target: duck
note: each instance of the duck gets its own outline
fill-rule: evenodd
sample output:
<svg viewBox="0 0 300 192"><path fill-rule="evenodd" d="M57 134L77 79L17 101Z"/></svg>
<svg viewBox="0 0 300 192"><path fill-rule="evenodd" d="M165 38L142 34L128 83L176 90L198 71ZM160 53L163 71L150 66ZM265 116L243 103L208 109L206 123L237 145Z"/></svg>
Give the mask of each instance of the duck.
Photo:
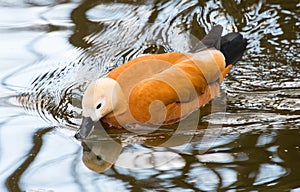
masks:
<svg viewBox="0 0 300 192"><path fill-rule="evenodd" d="M105 77L101 77L88 85L82 97L82 122L79 129L74 136L78 139L85 139L92 131L94 123L99 121L113 127L124 127L137 124L140 125L153 125L158 126L174 124L189 116L193 112L204 106L212 100L220 95L220 86L226 76L234 64L240 60L248 44L247 40L240 32L232 32L222 36L223 28L221 25L215 25L195 48L187 52L173 52L158 54L150 54L141 56L133 59L125 63L110 71Z"/></svg>

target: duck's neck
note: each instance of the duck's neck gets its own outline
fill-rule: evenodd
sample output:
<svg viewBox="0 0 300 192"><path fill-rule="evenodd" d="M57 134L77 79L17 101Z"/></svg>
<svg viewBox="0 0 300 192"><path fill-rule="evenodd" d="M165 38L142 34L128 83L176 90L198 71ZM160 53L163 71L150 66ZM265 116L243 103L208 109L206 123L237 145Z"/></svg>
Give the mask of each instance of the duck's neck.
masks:
<svg viewBox="0 0 300 192"><path fill-rule="evenodd" d="M126 100L125 96L118 82L114 90L112 101L115 102L113 112L114 116L116 116L120 115L124 113L128 110L128 104Z"/></svg>

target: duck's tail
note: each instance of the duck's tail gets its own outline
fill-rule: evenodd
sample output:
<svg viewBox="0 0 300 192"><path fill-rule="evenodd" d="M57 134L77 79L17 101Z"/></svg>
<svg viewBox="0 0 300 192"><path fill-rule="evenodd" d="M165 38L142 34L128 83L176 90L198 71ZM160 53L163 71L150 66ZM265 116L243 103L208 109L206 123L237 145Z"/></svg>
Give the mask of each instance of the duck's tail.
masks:
<svg viewBox="0 0 300 192"><path fill-rule="evenodd" d="M227 66L231 64L235 64L238 60L240 60L243 54L246 49L247 44L247 39L243 38L243 37L240 33L236 32L232 33L230 33L222 37L221 38L221 45L220 50L223 54L225 58L226 63L226 67Z"/></svg>
<svg viewBox="0 0 300 192"><path fill-rule="evenodd" d="M234 64L241 58L243 54L246 49L247 44L247 39L243 38L243 37L240 33L236 32L230 33L224 36L221 36L223 29L222 25L218 25L213 27L205 37L201 40L201 44L195 47L195 49L191 52L196 52L205 49L213 47L222 52L225 58L226 63L226 67L227 66L231 64Z"/></svg>

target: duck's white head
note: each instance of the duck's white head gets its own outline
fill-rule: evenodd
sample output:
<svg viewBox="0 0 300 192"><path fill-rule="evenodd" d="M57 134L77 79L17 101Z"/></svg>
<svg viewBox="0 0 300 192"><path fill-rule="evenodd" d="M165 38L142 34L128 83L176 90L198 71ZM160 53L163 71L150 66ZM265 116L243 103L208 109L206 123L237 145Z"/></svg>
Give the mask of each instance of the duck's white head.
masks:
<svg viewBox="0 0 300 192"><path fill-rule="evenodd" d="M93 82L89 85L84 93L82 100L82 107L83 111L82 116L83 116L82 123L79 130L76 135L81 138L87 137L91 131L94 123L98 121L109 113L113 112L117 114L123 113L126 109L126 104L123 93L119 84L117 81L110 78L100 78Z"/></svg>

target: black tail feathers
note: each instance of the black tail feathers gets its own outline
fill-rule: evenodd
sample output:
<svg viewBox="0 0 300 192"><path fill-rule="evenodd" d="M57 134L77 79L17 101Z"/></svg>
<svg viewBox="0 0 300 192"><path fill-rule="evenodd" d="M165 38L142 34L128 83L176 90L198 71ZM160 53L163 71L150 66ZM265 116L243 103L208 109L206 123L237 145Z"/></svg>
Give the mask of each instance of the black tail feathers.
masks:
<svg viewBox="0 0 300 192"><path fill-rule="evenodd" d="M247 39L243 38L243 37L240 33L234 32L236 33L230 33L222 37L221 38L221 46L220 50L223 54L225 58L226 64L226 66L230 64L234 64L241 58L243 54L246 49L247 44Z"/></svg>

